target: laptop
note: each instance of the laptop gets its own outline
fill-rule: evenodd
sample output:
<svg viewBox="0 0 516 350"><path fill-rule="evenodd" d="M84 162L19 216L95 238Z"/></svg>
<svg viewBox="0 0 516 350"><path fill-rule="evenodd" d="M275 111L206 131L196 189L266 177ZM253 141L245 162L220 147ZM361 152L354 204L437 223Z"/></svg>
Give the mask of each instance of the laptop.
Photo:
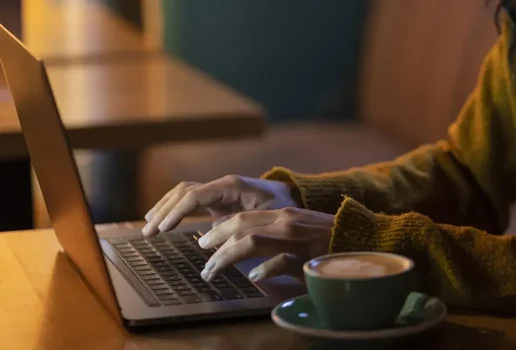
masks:
<svg viewBox="0 0 516 350"><path fill-rule="evenodd" d="M33 167L37 176L56 236L66 254L98 298L119 322L129 330L146 326L252 316L268 315L272 308L283 300L306 292L302 284L287 275L256 283L252 282L246 277L250 270L266 259L251 259L230 267L220 277L209 283L200 278L200 272L213 251L201 249L197 243L198 238L212 226L209 219L182 224L172 231L148 239L141 235L142 223L125 223L94 225L75 161L56 104L43 62L31 54L18 39L0 25L0 63L15 105Z"/></svg>

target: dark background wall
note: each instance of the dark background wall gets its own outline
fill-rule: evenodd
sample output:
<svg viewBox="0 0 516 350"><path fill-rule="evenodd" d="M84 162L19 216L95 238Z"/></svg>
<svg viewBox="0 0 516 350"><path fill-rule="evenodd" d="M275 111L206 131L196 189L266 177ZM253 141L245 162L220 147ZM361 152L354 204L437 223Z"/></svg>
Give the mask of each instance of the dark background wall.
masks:
<svg viewBox="0 0 516 350"><path fill-rule="evenodd" d="M322 1L308 0L219 0L215 1L197 0L163 0L165 50L194 65L237 90L253 98L267 108L271 121L322 119L356 119L356 75L363 28L368 11L369 0L326 0ZM132 23L141 27L141 2L137 0L103 0Z"/></svg>
<svg viewBox="0 0 516 350"><path fill-rule="evenodd" d="M293 120L320 118L330 119L353 118L354 111L356 68L362 30L369 2L363 0L329 1L299 0L294 2L290 0L222 0L216 1L194 0L164 1L165 46L169 51L195 65L247 95L251 96L266 107L272 120Z"/></svg>

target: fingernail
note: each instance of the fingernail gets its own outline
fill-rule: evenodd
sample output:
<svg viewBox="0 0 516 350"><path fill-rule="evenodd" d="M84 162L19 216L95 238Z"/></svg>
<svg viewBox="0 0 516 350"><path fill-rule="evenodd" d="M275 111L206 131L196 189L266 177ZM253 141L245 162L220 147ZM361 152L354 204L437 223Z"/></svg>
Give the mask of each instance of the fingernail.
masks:
<svg viewBox="0 0 516 350"><path fill-rule="evenodd" d="M205 280L207 280L211 272L211 271L215 266L215 262L211 261L208 261L205 266L201 273L201 277Z"/></svg>
<svg viewBox="0 0 516 350"><path fill-rule="evenodd" d="M252 270L249 274L249 276L248 276L251 281L258 281L260 278L260 273L258 271Z"/></svg>
<svg viewBox="0 0 516 350"><path fill-rule="evenodd" d="M200 247L203 248L209 243L209 237L206 236L210 233L208 231L208 233L199 238L198 241Z"/></svg>
<svg viewBox="0 0 516 350"><path fill-rule="evenodd" d="M144 226L142 230L142 232L145 236L149 236L150 234L150 230L151 228L149 224L148 224Z"/></svg>
<svg viewBox="0 0 516 350"><path fill-rule="evenodd" d="M198 242L200 246L200 247L204 248L209 245L210 241L210 238L213 234L214 230L213 228L212 230L210 230L201 237L199 238Z"/></svg>
<svg viewBox="0 0 516 350"><path fill-rule="evenodd" d="M169 218L166 218L159 224L158 228L161 232L168 231L170 220Z"/></svg>

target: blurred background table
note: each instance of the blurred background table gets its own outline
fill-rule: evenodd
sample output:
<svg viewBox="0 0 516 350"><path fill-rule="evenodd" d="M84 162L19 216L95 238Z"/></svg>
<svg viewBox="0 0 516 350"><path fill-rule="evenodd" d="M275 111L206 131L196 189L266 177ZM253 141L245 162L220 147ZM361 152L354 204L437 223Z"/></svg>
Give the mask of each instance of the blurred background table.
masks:
<svg viewBox="0 0 516 350"><path fill-rule="evenodd" d="M99 0L75 0L71 1L55 0L22 0L22 35L24 43L29 47L34 54L43 59L50 65L81 63L93 60L120 60L129 57L146 56L161 52L160 22L159 1L151 0L146 0L142 7L146 10L147 16L142 16L145 21L138 27L114 13L107 5Z"/></svg>
<svg viewBox="0 0 516 350"><path fill-rule="evenodd" d="M118 171L101 171L96 173L90 198L98 223L106 219L134 219L138 215L137 200L137 170L138 154L148 146L163 143L251 137L259 136L264 128L264 111L259 105L244 96L217 82L206 75L179 61L161 55L135 60L129 60L113 63L70 65L49 67L49 76L64 123L68 130L72 148L111 151L102 155L107 166L98 168ZM0 157L5 160L9 159L17 165L8 180L2 182L6 194L11 193L15 202L4 201L0 202L1 221L0 230L32 228L32 202L27 202L27 195L29 165L22 162L27 155L13 104L5 88L0 94ZM8 177L8 170L4 169L2 176Z"/></svg>

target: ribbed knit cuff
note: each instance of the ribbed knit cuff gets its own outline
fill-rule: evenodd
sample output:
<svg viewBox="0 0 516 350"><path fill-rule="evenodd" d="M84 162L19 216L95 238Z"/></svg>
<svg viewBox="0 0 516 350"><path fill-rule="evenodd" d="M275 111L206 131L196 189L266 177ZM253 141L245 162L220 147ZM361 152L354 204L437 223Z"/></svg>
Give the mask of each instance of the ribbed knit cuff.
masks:
<svg viewBox="0 0 516 350"><path fill-rule="evenodd" d="M397 224L398 217L390 216L374 213L352 198L345 196L341 206L335 217L335 225L333 229L333 236L330 245L330 252L361 251L375 251L401 253L405 251L407 247L407 243L406 239L410 236L397 225L393 225L394 220Z"/></svg>
<svg viewBox="0 0 516 350"><path fill-rule="evenodd" d="M333 180L319 176L309 175L297 173L282 167L274 167L261 177L264 179L279 181L291 183L295 185L293 196L299 199L304 208L316 211L334 214L339 207L342 199L342 194L339 186Z"/></svg>

